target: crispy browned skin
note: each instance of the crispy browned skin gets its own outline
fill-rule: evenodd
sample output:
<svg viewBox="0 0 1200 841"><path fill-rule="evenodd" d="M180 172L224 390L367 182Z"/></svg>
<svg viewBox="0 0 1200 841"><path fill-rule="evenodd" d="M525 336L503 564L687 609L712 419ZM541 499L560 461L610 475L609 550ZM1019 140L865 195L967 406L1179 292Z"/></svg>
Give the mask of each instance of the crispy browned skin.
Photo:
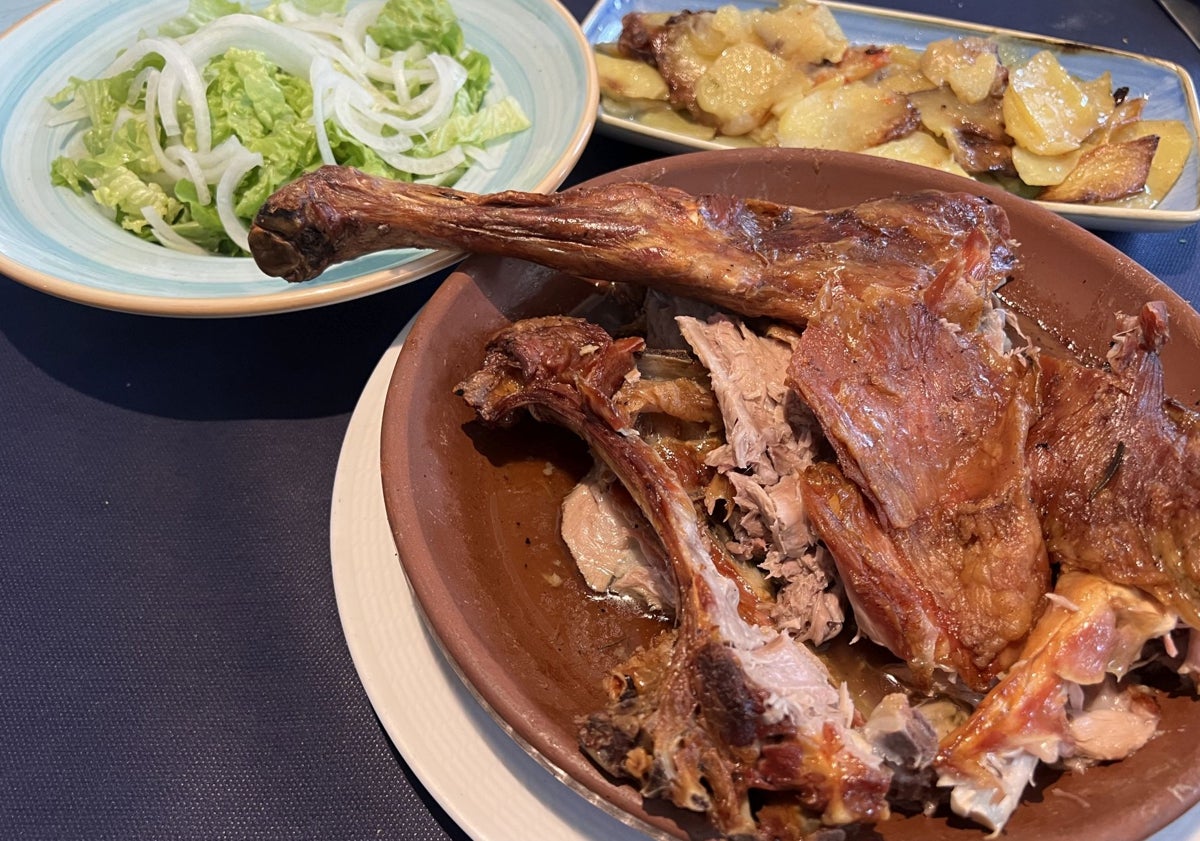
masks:
<svg viewBox="0 0 1200 841"><path fill-rule="evenodd" d="M250 248L261 270L296 282L313 278L332 264L380 250L405 247L448 248L522 258L587 278L636 283L708 301L746 315L767 316L802 325L813 312L821 289L832 276L849 289L877 284L910 289L924 288L957 253L973 231L983 234L989 250L987 286L994 290L1014 274L1017 262L1004 210L974 195L931 191L870 201L839 210L817 211L722 195L694 196L681 190L644 183L623 183L546 195L516 192L481 195L370 177L350 168L324 167L280 189L264 204L250 232Z"/></svg>
<svg viewBox="0 0 1200 841"><path fill-rule="evenodd" d="M837 453L839 464L813 467L805 477L805 500L817 531L831 551L863 632L907 661L926 680L936 668L956 672L967 685L981 690L1010 663L1033 622L1038 603L1049 584L1049 566L1029 488L1024 447L1034 410L1029 369L989 348L980 334L953 330L921 299L875 287L859 298L840 292L803 333L789 369L789 379L807 401Z"/></svg>
<svg viewBox="0 0 1200 841"><path fill-rule="evenodd" d="M489 344L482 368L457 388L487 423L508 423L522 408L544 421L560 424L580 435L629 492L663 544L678 588L678 630L655 651L638 655L613 682L611 707L586 720L580 739L591 756L612 774L635 779L647 796L665 797L680 807L707 813L720 833L741 838L763 838L753 812L750 791L784 793L796 804L797 838L816 822L839 824L884 818L890 774L859 734L845 725L849 714L823 665L807 648L772 628L750 624L740 617L738 588L719 572L713 558L722 551L708 533L684 485L653 447L632 431L613 404L612 397L632 365L641 340L613 340L600 328L576 318L550 317L521 321L502 331Z"/></svg>
<svg viewBox="0 0 1200 841"><path fill-rule="evenodd" d="M1110 370L1086 367L1069 360L1045 358L1041 361L1043 410L1030 433L1028 450L1035 498L1041 510L1049 552L1064 568L1086 570L1114 582L1142 588L1179 613L1191 627L1200 627L1200 469L1200 416L1166 399L1158 350L1167 339L1166 307L1159 303L1147 304L1138 317L1125 319L1124 332L1110 354Z"/></svg>
<svg viewBox="0 0 1200 841"><path fill-rule="evenodd" d="M1036 757L1049 762L1059 757L1108 758L1087 756L1087 746L1077 746L1068 713L1071 687L1096 686L1108 676L1123 677L1142 653L1144 643L1173 629L1176 617L1139 591L1087 574L1070 571L1059 578L1055 590L1056 598L1035 626L1023 646L1020 660L985 697L970 717L943 740L936 764L942 785L955 784L956 812L968 814L998 832L1014 809L1032 774ZM1149 696L1133 696L1152 706L1151 717L1158 717Z"/></svg>

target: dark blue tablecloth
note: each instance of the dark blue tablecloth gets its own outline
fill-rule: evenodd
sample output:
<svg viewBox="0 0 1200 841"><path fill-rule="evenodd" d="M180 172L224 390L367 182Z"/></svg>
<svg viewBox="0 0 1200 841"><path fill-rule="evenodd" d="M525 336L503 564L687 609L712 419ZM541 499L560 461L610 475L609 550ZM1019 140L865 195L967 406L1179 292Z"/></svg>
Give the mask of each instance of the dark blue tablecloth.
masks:
<svg viewBox="0 0 1200 841"><path fill-rule="evenodd" d="M331 490L339 449L356 399L381 353L441 280L441 275L367 299L300 313L239 319L177 320L103 311L52 298L0 276L0 839L430 839L466 837L427 796L383 732L361 687L341 633L330 577L329 520ZM1200 55L1153 0L894 0L883 5L1058 36L1155 55L1200 70ZM1103 235L1188 298L1200 298L1200 248L1195 227L1168 233ZM658 154L598 136L591 141L569 183ZM589 3L573 0L566 5L581 19Z"/></svg>

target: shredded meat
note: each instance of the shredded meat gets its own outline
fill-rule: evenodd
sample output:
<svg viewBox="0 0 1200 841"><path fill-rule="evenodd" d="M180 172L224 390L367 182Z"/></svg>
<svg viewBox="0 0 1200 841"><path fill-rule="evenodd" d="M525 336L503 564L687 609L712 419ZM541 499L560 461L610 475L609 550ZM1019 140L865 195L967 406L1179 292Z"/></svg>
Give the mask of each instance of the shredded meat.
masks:
<svg viewBox="0 0 1200 841"><path fill-rule="evenodd" d="M806 811L795 820L836 825L885 817L890 774L851 723L854 713L814 653L768 625L747 621L735 584L721 574L713 558L722 552L709 536L688 493L653 448L632 433L610 400L630 371L641 340L613 340L600 328L578 319L550 317L519 322L501 332L488 346L483 367L457 388L484 421L507 424L521 408L540 420L562 424L581 436L627 489L661 540L677 586L678 629L661 652L641 654L614 683L612 707L584 722L580 741L594 759L612 773L633 778L647 794L665 797L680 807L707 812L718 830L732 836L760 837L750 798L751 791L788 792ZM647 660L655 663L648 677L643 666Z"/></svg>
<svg viewBox="0 0 1200 841"><path fill-rule="evenodd" d="M734 538L728 547L735 556L759 563L781 586L770 611L775 625L817 645L839 633L845 620L831 562L813 534L801 499L800 476L813 461L819 432L810 412L785 384L786 372L798 335L790 332L759 336L744 324L720 315L703 322L690 316L677 319L683 335L707 370L724 419L725 444L711 452L707 459L732 485L734 511L727 516Z"/></svg>

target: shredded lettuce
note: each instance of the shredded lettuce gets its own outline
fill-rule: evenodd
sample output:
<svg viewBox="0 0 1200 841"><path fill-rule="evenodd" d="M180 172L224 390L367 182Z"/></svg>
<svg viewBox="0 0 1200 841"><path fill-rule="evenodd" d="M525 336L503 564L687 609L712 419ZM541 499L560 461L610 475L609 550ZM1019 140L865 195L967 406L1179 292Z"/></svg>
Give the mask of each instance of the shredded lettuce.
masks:
<svg viewBox="0 0 1200 841"><path fill-rule="evenodd" d="M275 0L258 12L232 0L191 0L187 13L122 51L101 79L72 79L50 102L59 110L56 120L81 126L69 150L51 164L51 183L94 198L126 231L172 247L196 245L211 253L246 254L245 230L264 200L280 186L323 163L339 163L390 178L452 184L474 162L486 162L488 145L527 128L530 120L511 96L485 105L493 73L488 57L466 45L463 30L447 0L368 0L369 8L348 9L345 0ZM226 170L239 179L231 197L223 197L217 186Z"/></svg>

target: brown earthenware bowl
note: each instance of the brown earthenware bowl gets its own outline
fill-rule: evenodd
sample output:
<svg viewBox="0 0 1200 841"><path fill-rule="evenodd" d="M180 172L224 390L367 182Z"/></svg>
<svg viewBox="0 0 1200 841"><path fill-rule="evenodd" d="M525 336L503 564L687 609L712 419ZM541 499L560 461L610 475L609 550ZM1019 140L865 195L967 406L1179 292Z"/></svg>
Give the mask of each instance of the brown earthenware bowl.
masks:
<svg viewBox="0 0 1200 841"><path fill-rule="evenodd" d="M568 311L590 291L586 283L515 259L471 258L439 288L415 324L397 363L387 398L381 443L383 490L396 545L420 607L446 654L478 697L528 749L603 804L661 834L680 836L704 830L694 817L658 802L644 802L636 792L603 776L576 745L576 718L603 707L601 676L659 629L655 623L587 594L558 534L558 505L591 462L581 442L557 428L525 421L508 431L485 430L451 389L481 363L483 347L495 330L518 318ZM1135 313L1146 300L1165 299L1170 312L1172 338L1163 355L1170 394L1191 407L1200 401L1200 315L1146 271L1098 238L1032 203L938 171L862 156L827 152L753 149L696 153L643 164L597 180L646 180L698 192L726 193L818 208L836 207L900 191L928 188L976 191L1006 207L1026 263L1025 277L1004 290L1010 305L1083 353L1104 354L1117 312ZM1004 833L1010 841L1086 838L1092 841L1128 841L1145 837L1183 813L1200 796L1200 704L1185 695L1164 698L1161 733L1129 760L1055 778L1028 793ZM952 817L894 817L865 836L885 839L979 839L985 831Z"/></svg>

